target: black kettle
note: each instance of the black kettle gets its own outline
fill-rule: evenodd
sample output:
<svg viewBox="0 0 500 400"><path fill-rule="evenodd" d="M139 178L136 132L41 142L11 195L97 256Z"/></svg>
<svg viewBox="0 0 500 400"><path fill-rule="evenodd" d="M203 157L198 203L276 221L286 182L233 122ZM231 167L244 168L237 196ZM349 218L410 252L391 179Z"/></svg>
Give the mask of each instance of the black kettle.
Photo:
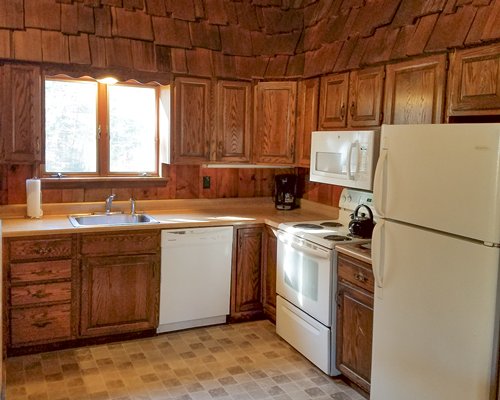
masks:
<svg viewBox="0 0 500 400"><path fill-rule="evenodd" d="M351 216L351 220L348 226L350 233L355 236L363 238L371 238L375 223L373 219L373 214L370 208L363 204L357 207L354 212ZM363 207L368 210L369 218L364 213L360 213L360 216L358 216L358 211Z"/></svg>

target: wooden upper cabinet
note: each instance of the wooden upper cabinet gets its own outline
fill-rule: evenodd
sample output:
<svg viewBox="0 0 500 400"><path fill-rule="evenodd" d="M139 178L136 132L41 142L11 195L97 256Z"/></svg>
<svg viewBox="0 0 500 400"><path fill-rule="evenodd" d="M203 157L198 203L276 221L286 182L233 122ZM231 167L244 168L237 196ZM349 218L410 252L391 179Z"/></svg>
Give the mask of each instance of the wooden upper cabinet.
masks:
<svg viewBox="0 0 500 400"><path fill-rule="evenodd" d="M349 95L349 126L354 127L363 127L376 126L380 125L382 119L381 114L384 74L384 66L371 68L361 70L353 71L350 76Z"/></svg>
<svg viewBox="0 0 500 400"><path fill-rule="evenodd" d="M449 83L448 96L449 100L448 115L475 115L500 114L500 42L493 45L477 48L462 50L451 55L451 66L449 74Z"/></svg>
<svg viewBox="0 0 500 400"><path fill-rule="evenodd" d="M384 124L426 124L443 122L446 59L446 55L438 55L386 66L387 75L385 87L384 118Z"/></svg>
<svg viewBox="0 0 500 400"><path fill-rule="evenodd" d="M175 79L174 88L173 126L172 143L172 159L174 163L187 164L197 164L208 161L210 157L210 119L211 81L207 79L189 78L184 77Z"/></svg>
<svg viewBox="0 0 500 400"><path fill-rule="evenodd" d="M294 159L296 104L296 97L297 87L296 82L260 82L255 86L254 105L254 129L253 133L254 155L254 161L259 163L282 164L292 164Z"/></svg>
<svg viewBox="0 0 500 400"><path fill-rule="evenodd" d="M324 130L335 128L343 128L347 126L347 110L349 82L349 73L343 73L341 74L330 75L321 78L321 85L319 105L320 109L319 116L319 129Z"/></svg>
<svg viewBox="0 0 500 400"><path fill-rule="evenodd" d="M215 158L217 161L230 162L249 162L251 154L251 84L247 82L229 81L219 81L217 84L217 117L218 119Z"/></svg>
<svg viewBox="0 0 500 400"><path fill-rule="evenodd" d="M295 160L296 164L301 166L310 167L311 137L311 133L317 129L318 119L319 84L319 78L298 81L297 124L296 149Z"/></svg>
<svg viewBox="0 0 500 400"><path fill-rule="evenodd" d="M0 160L5 162L26 163L41 161L41 72L39 66L6 64L1 67L0 84L2 104L2 110L0 124L1 128L0 155Z"/></svg>

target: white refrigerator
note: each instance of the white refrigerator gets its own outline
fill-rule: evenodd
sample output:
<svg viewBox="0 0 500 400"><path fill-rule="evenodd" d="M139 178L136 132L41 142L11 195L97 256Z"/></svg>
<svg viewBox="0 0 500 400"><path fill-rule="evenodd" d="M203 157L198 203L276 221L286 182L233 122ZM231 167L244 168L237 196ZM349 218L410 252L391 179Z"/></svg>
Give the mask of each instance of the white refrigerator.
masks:
<svg viewBox="0 0 500 400"><path fill-rule="evenodd" d="M373 234L372 253L375 289L371 391L371 400L497 400L500 298L499 294L500 240L500 124L448 124L444 125L383 125L381 136L381 151L375 174L374 189L375 207L380 217Z"/></svg>

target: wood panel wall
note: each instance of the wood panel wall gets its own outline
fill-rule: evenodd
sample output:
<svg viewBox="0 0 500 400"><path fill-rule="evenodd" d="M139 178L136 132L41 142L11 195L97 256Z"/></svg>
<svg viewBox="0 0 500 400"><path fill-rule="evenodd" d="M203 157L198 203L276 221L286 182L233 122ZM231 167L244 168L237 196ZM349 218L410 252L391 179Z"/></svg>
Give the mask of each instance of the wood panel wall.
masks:
<svg viewBox="0 0 500 400"><path fill-rule="evenodd" d="M171 0L0 0L0 59L39 62L47 69L63 69L78 71L123 71L124 77L165 82L175 74L224 78L253 79L302 78L355 69L367 65L386 63L428 53L437 53L500 40L500 0ZM272 177L283 170L205 169L195 166L165 166L169 179L165 186L139 189L79 189L43 190L44 202L99 201L114 190L123 199L132 195L138 199L156 198L161 199L208 197L246 197L272 195ZM0 204L25 203L25 179L32 176L31 166L22 165L0 166ZM299 168L297 172L301 178L300 193L304 198L337 206L341 188L308 182L306 170ZM212 177L212 189L201 189L201 178L204 174Z"/></svg>
<svg viewBox="0 0 500 400"><path fill-rule="evenodd" d="M208 198L249 197L272 196L274 188L274 175L282 173L293 173L293 169L241 168L204 168L197 166L181 165L177 166L169 165L163 165L163 176L167 178L163 186L136 188L113 187L99 188L59 189L42 189L42 203L88 202L103 201L112 193L117 194L117 200L128 200L131 196L138 200L153 199L185 199ZM25 180L32 177L32 167L28 165L0 165L0 205L26 203L26 191ZM211 189L202 189L202 176L211 176Z"/></svg>
<svg viewBox="0 0 500 400"><path fill-rule="evenodd" d="M440 52L452 48L475 45L500 39L500 0L182 0L0 0L0 58L106 69L114 68L152 74L171 73L228 78L262 78L307 77L357 68L361 66L402 59L426 53Z"/></svg>

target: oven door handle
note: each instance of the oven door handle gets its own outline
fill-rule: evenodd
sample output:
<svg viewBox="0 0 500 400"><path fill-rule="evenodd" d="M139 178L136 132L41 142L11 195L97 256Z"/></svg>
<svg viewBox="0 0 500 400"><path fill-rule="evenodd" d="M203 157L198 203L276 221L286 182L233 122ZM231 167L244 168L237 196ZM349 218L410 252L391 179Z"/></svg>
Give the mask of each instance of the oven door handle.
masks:
<svg viewBox="0 0 500 400"><path fill-rule="evenodd" d="M296 250L308 255L318 258L328 259L330 256L330 252L326 250L323 250L317 247L311 247L301 246L298 244L290 241L289 245Z"/></svg>

